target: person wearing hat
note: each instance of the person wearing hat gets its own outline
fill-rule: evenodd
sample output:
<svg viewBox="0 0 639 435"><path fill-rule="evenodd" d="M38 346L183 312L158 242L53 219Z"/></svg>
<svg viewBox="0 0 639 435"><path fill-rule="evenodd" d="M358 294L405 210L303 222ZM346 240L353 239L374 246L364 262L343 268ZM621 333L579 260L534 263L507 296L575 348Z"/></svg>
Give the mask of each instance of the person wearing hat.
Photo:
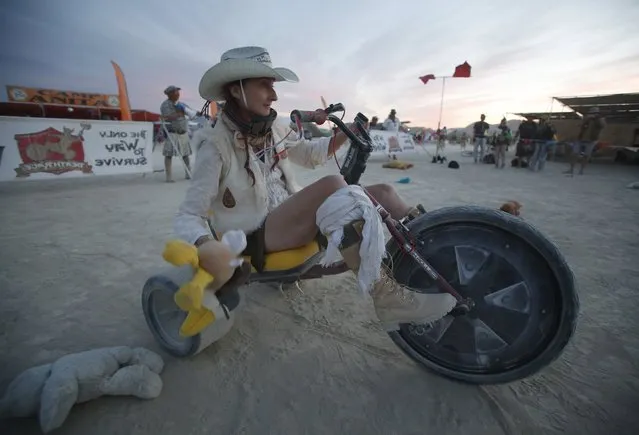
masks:
<svg viewBox="0 0 639 435"><path fill-rule="evenodd" d="M265 253L288 250L305 246L318 238L318 211L323 204L348 197L338 194L353 191L339 175L326 176L299 190L290 163L312 169L327 162L348 138L341 132L327 138L319 138L312 142L298 137L290 128L287 122L277 122L277 113L272 107L278 98L274 86L278 82L298 82L298 76L288 68L273 68L268 50L260 47L240 47L223 53L219 62L204 73L199 85L199 93L206 101L226 101L215 126L201 129L201 144L194 144L198 149L192 179L174 222L174 230L178 237L197 246L201 267L210 269L216 255L213 239L205 220L209 215L216 234L221 235L232 229L243 230L247 236L247 247L243 254L251 257L251 263L258 271L263 270ZM455 307L456 300L449 294L425 294L413 292L399 285L382 265L368 265L360 262L359 241L341 252L345 262L354 271L373 268L381 275L367 291L372 295L378 317L388 327L397 330L399 323L436 321ZM417 216L423 209L408 206L389 185L380 184L366 188L395 219ZM366 207L374 212L374 207L368 198L352 196L353 207ZM317 124L327 120L326 112L318 108L315 119Z"/></svg>
<svg viewBox="0 0 639 435"><path fill-rule="evenodd" d="M183 104L179 103L180 92L180 88L172 85L163 90L167 98L161 105L160 111L164 121L168 121L167 128L169 136L165 141L163 149L163 154L165 158L165 168L166 182L173 182L172 173L172 158L178 153L183 159L186 168L190 168L190 161L189 157L192 153L189 141L188 129L187 108ZM188 172L185 171L185 178L189 178Z"/></svg>
<svg viewBox="0 0 639 435"><path fill-rule="evenodd" d="M383 126L384 130L396 133L398 132L401 126L400 120L396 117L396 110L392 108L386 120L384 121Z"/></svg>
<svg viewBox="0 0 639 435"><path fill-rule="evenodd" d="M582 121L577 142L573 144L570 160L570 167L566 174L573 177L575 164L580 161L580 168L579 175L583 175L586 166L591 156L596 144L600 139L601 134L606 125L605 119L601 115L598 107L591 107Z"/></svg>

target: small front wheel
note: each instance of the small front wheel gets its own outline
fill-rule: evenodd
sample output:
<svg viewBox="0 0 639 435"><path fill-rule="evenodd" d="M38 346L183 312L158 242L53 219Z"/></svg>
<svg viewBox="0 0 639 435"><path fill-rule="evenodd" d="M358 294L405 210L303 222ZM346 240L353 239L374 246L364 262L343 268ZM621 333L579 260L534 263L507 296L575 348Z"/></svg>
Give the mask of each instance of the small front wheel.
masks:
<svg viewBox="0 0 639 435"><path fill-rule="evenodd" d="M234 311L227 310L222 314L217 316L216 320L201 333L191 337L184 337L179 334L180 327L186 317L186 312L182 311L174 302L174 296L181 286L193 278L193 269L189 266L182 267L171 267L160 273L152 276L145 283L142 294L142 307L147 324L153 335L162 348L172 355L178 357L189 357L197 354L228 333L234 322L235 316Z"/></svg>
<svg viewBox="0 0 639 435"><path fill-rule="evenodd" d="M426 260L465 298L471 298L476 305L468 314L447 316L431 325L403 324L398 331L388 333L393 341L411 358L425 367L447 377L474 384L491 384L515 381L534 374L559 357L575 331L579 305L572 272L557 247L531 225L523 220L498 210L466 206L440 209L421 216L407 224L412 234L423 243L419 250ZM417 291L427 293L440 292L431 278L411 258L400 253L396 246L389 246L389 252L393 253L392 264L394 276L399 282Z"/></svg>

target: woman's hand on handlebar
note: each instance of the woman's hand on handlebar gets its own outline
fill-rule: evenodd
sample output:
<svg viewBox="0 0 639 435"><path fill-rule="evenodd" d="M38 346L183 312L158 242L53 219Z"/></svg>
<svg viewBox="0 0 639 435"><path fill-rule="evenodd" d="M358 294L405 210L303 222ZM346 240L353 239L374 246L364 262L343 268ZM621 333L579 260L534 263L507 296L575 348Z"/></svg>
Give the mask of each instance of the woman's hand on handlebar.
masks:
<svg viewBox="0 0 639 435"><path fill-rule="evenodd" d="M315 120L314 122L319 125L321 125L325 123L328 118L328 114L322 109L317 109L315 112Z"/></svg>

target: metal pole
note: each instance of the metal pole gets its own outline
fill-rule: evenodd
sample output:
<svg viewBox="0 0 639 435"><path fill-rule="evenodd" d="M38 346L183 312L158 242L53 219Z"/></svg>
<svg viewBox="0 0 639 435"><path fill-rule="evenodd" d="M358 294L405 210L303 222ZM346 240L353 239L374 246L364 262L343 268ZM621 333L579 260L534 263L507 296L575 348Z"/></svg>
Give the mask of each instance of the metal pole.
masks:
<svg viewBox="0 0 639 435"><path fill-rule="evenodd" d="M441 125L443 111L444 95L446 78L448 77L443 77L442 91L441 96L440 109L438 125L438 129L440 129Z"/></svg>

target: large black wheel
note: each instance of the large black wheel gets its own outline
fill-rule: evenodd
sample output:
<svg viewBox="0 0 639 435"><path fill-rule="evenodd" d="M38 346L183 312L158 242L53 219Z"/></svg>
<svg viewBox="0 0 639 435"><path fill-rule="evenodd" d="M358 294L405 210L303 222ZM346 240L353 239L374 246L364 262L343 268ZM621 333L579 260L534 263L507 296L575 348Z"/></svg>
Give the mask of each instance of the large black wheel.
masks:
<svg viewBox="0 0 639 435"><path fill-rule="evenodd" d="M559 357L575 331L579 305L573 274L557 247L526 221L500 211L476 206L465 206L439 209L421 216L408 224L413 236L424 242L418 249L425 258L462 296L472 298L476 305L467 315L449 315L431 325L401 324L399 330L388 333L393 341L411 358L425 367L447 377L474 384L490 384L510 382L532 375ZM394 276L399 282L425 294L439 292L431 278L409 257L399 252L392 240L388 251L394 254L392 264Z"/></svg>
<svg viewBox="0 0 639 435"><path fill-rule="evenodd" d="M189 357L197 354L228 333L234 322L235 316L234 311L216 312L216 320L201 333L191 337L184 337L179 334L180 327L187 315L174 303L174 295L184 283L188 282L193 276L193 269L189 266L184 267L172 267L149 278L144 286L141 299L144 315L148 326L159 345L170 354L177 357Z"/></svg>

